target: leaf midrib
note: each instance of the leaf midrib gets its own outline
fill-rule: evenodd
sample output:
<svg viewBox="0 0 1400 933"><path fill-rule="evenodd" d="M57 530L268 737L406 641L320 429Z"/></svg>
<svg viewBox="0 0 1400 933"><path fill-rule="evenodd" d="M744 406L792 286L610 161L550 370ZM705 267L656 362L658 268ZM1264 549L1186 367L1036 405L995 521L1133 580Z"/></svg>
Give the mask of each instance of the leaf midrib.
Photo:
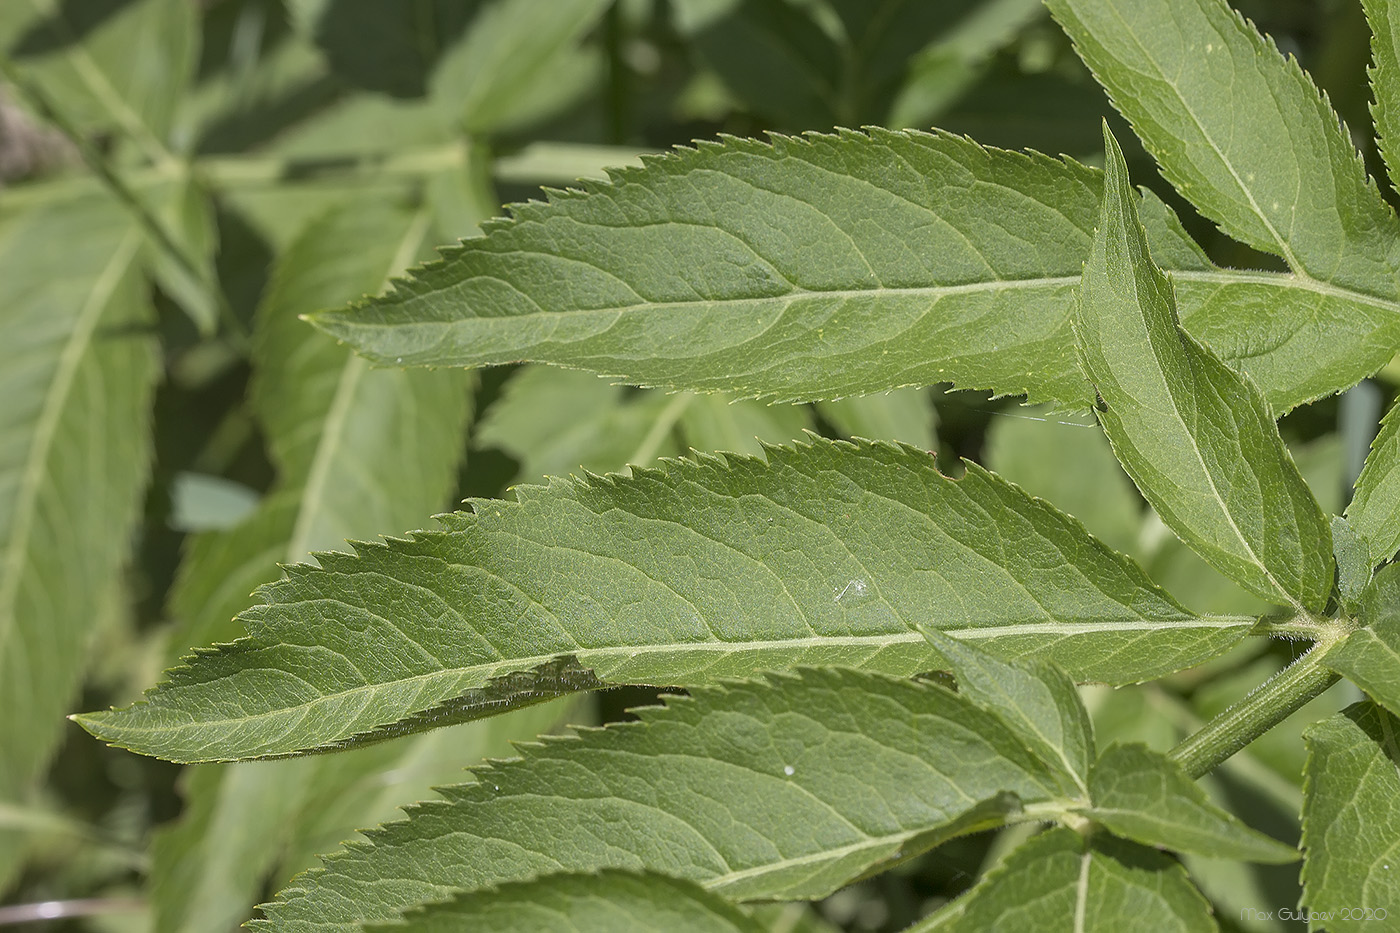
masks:
<svg viewBox="0 0 1400 933"><path fill-rule="evenodd" d="M441 321L415 321L407 326L450 326L471 322L508 327L517 322L543 318L578 318L593 315L609 315L723 305L727 309L791 302L800 298L854 299L891 294L898 296L940 298L951 295L1024 289L1049 289L1078 285L1080 275L993 280L952 285L903 287L885 286L828 290L793 288L780 294L756 297L700 298L683 300L649 301L564 311L532 311L502 316L467 316ZM1163 273L1173 280L1219 286L1253 284L1265 287L1306 291L1325 297L1355 302L1393 314L1400 320L1400 302L1340 286L1296 272L1271 272L1263 270L1185 270L1163 269ZM310 315L313 320L348 324L357 328L398 328L406 325L389 321L370 321L343 317L337 312ZM416 300L421 296L414 294L401 299L404 303Z"/></svg>
<svg viewBox="0 0 1400 933"><path fill-rule="evenodd" d="M615 646L575 649L439 670L323 694L309 701L241 718L202 719L184 726L122 725L121 734L168 734L195 728L200 731L223 726L245 724L302 711L308 712L321 704L401 685L411 685L438 678L478 675L483 678L532 669L569 654L585 665L590 658L631 658L647 654L760 651L836 647L870 647L878 649L927 641L918 632L879 635L806 637L783 640L728 642L690 642ZM1169 629L1226 629L1254 625L1256 617L1219 615L1158 622L1047 622L940 629L964 641L1031 634L1059 635L1065 637L1106 632L1130 632ZM334 743L363 733L353 733L323 740ZM487 685L483 682L467 690Z"/></svg>

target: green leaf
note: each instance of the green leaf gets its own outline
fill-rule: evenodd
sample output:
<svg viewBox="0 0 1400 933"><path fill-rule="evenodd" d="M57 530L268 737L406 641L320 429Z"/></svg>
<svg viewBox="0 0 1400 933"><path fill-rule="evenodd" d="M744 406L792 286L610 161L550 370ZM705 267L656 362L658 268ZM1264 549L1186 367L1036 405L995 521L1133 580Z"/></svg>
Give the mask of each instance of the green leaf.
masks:
<svg viewBox="0 0 1400 933"><path fill-rule="evenodd" d="M397 97L422 97L426 92L428 78L446 48L459 40L471 17L484 5L478 0L434 0L385 6L370 0L291 0L287 6L298 29L316 42L337 74L353 85ZM366 37L373 35L373 54L366 54Z"/></svg>
<svg viewBox="0 0 1400 933"><path fill-rule="evenodd" d="M1095 754L1093 726L1072 680L1057 667L1035 659L1007 663L927 626L919 625L918 629L952 668L960 694L1001 717L1060 778L1066 794L1087 796L1090 764Z"/></svg>
<svg viewBox="0 0 1400 933"><path fill-rule="evenodd" d="M1066 827L1046 831L1021 845L964 896L906 932L915 933L1062 933L1068 929L1085 933L1120 933L1141 921L1141 928L1164 932L1211 933L1217 929L1209 906L1178 863L1159 853L1110 838L1096 837L1090 842Z"/></svg>
<svg viewBox="0 0 1400 933"><path fill-rule="evenodd" d="M759 141L729 139L646 159L643 169L614 170L611 182L586 183L582 192L550 192L548 201L516 205L513 219L486 224L486 237L464 241L379 300L313 318L316 324L384 365L481 366L528 360L585 369L639 384L792 400L820 400L944 382L1078 407L1093 401L1076 365L1068 317L1099 209L1101 174L1076 163L986 148L954 136L872 130ZM1400 339L1400 305L1288 275L1216 269L1187 250L1191 267L1175 274L1185 325L1253 374L1278 412L1350 385L1386 363ZM1267 320L1269 340L1261 347L1259 322Z"/></svg>
<svg viewBox="0 0 1400 933"><path fill-rule="evenodd" d="M1141 498L1115 457L1109 444L1098 425L1041 408L1009 413L992 419L988 427L983 462L997 474L1074 516L1109 546L1133 556L1140 556L1145 549L1140 538L1144 515Z"/></svg>
<svg viewBox="0 0 1400 933"><path fill-rule="evenodd" d="M1338 590L1344 609L1354 616L1359 610L1360 600L1373 575L1373 562L1366 543L1351 527L1347 519L1336 515L1330 521L1338 578Z"/></svg>
<svg viewBox="0 0 1400 933"><path fill-rule="evenodd" d="M1171 284L1152 263L1120 149L1105 126L1107 161L1104 206L1093 249L1085 266L1075 324L1081 363L1101 399L1098 417L1121 463L1165 523L1210 563L1259 596L1317 613L1326 606L1335 580L1329 525L1281 441L1268 405L1253 383L1230 368L1178 326Z"/></svg>
<svg viewBox="0 0 1400 933"><path fill-rule="evenodd" d="M658 456L674 456L680 452L671 435L678 416L673 407L685 400L657 392L628 393L627 389L587 373L542 366L527 366L514 373L472 434L474 447L495 448L511 455L520 465L517 477L531 483L548 476L566 476L581 470L596 472L616 471L628 464L648 465Z"/></svg>
<svg viewBox="0 0 1400 933"><path fill-rule="evenodd" d="M937 446L936 430L937 414L930 392L924 388L906 388L879 395L861 396L817 403L816 407L821 416L846 437L896 441L931 450Z"/></svg>
<svg viewBox="0 0 1400 933"><path fill-rule="evenodd" d="M448 126L481 135L519 127L559 110L595 85L603 70L599 56L580 44L608 8L608 0L512 0L483 5L463 41L447 51L429 83L434 108Z"/></svg>
<svg viewBox="0 0 1400 933"><path fill-rule="evenodd" d="M1360 703L1313 726L1305 734L1309 751L1304 790L1303 847L1307 855L1302 872L1305 905L1309 910L1333 914L1325 922L1328 931L1387 930L1387 920L1376 920L1369 911L1393 911L1400 900L1400 862L1395 858L1400 833L1400 815L1394 804L1400 797L1400 722L1373 703Z"/></svg>
<svg viewBox="0 0 1400 933"><path fill-rule="evenodd" d="M326 869L301 876L265 909L272 929L331 933L371 920L387 920L416 903L551 872L619 868L665 872L735 900L819 898L877 866L932 846L948 835L996 824L996 810L977 828L962 823L963 815L988 812L976 802L1010 793L1026 801L1052 800L1058 792L1053 778L999 719L942 687L838 669L811 669L761 682L732 682L636 712L642 721L581 732L580 737L520 748L524 758L478 769L476 785L441 789L447 800L412 809L410 819L369 833L372 845L349 848L327 859Z"/></svg>
<svg viewBox="0 0 1400 933"><path fill-rule="evenodd" d="M568 930L572 933L612 933L629 930L652 930L670 933L764 933L767 929L734 905L694 884L660 874L605 871L595 874L548 875L539 879L504 885L497 889L465 895L406 914L402 922L367 927L374 933L449 933L469 929L477 933L516 933L523 930Z"/></svg>
<svg viewBox="0 0 1400 933"><path fill-rule="evenodd" d="M1393 557L1400 548L1400 416L1396 405L1382 419L1380 431L1371 445L1371 451L1356 482L1354 495L1344 515L1352 529L1365 543L1372 567Z"/></svg>
<svg viewBox="0 0 1400 933"><path fill-rule="evenodd" d="M0 47L9 61L28 79L38 83L61 111L85 131L99 133L119 129L153 162L168 162L177 108L199 56L197 9L182 0L85 0L81 4L59 0L13 0L0 5Z"/></svg>
<svg viewBox="0 0 1400 933"><path fill-rule="evenodd" d="M795 405L769 405L751 400L735 400L719 395L691 395L680 417L679 427L686 446L694 450L757 455L762 452L764 444L785 443L800 439L811 426L810 409Z"/></svg>
<svg viewBox="0 0 1400 933"><path fill-rule="evenodd" d="M935 666L937 656L913 627L915 621L991 645L1002 656L1036 655L1055 661L1076 677L1128 683L1199 662L1240 639L1253 620L1237 617L1194 617L1148 581L1136 565L1089 537L1076 522L972 464L958 482L941 475L926 452L884 444L864 446L815 439L803 447L770 449L768 461L737 457L670 462L660 469L517 489L517 501L474 500L474 512L443 516L444 530L357 548L358 556L318 554L322 567L290 566L287 580L262 591L267 604L243 613L250 638L195 657L133 708L82 716L83 724L108 741L179 761L279 755L376 738L401 719L414 727L479 716L537 695L605 683L689 684L795 664L844 664L906 676ZM494 686L490 679L512 672L516 678Z"/></svg>
<svg viewBox="0 0 1400 933"><path fill-rule="evenodd" d="M1100 0L1049 0L1050 10L1074 41L1079 52L1178 191L1230 235L1258 249L1282 257L1296 276L1393 299L1400 293L1396 264L1400 233L1395 215L1366 175L1360 156L1333 110L1295 60L1285 58L1222 0L1143 0L1127 4Z"/></svg>
<svg viewBox="0 0 1400 933"><path fill-rule="evenodd" d="M1140 843L1216 857L1267 863L1286 863L1298 860L1298 850L1251 829L1234 816L1210 802L1205 793L1176 763L1140 744L1114 745L1105 750L1094 766L1089 782L1093 805L1080 811L1116 834Z"/></svg>
<svg viewBox="0 0 1400 933"><path fill-rule="evenodd" d="M1362 6L1372 32L1371 51L1372 66L1369 70L1370 85L1373 93L1372 113L1375 121L1379 147L1392 180L1400 177L1400 24L1397 20L1397 12L1385 0L1362 0Z"/></svg>
<svg viewBox="0 0 1400 933"><path fill-rule="evenodd" d="M513 752L508 740L531 739L557 724L558 706L542 706L343 754L286 761L197 766L184 772L184 809L178 821L161 827L153 839L150 878L155 928L159 933L205 933L209 930L230 930L250 917L270 882L279 887L301 871L319 864L315 855L333 850L361 828L396 818L402 805L431 797L431 787L461 780L464 765Z"/></svg>
<svg viewBox="0 0 1400 933"><path fill-rule="evenodd" d="M149 406L159 369L149 329L154 314L139 266L142 237L119 205L98 196L59 202L6 222L0 229L0 421L0 710L0 802L22 803L53 753L83 674L90 638L104 612L128 549L148 474L150 451Z"/></svg>
<svg viewBox="0 0 1400 933"><path fill-rule="evenodd" d="M280 563L306 559L313 549L344 547L344 539L419 524L449 501L464 443L469 377L462 373L377 370L298 319L299 314L378 289L419 251L425 237L425 214L361 197L314 221L281 257L255 322L251 403L279 472L278 483L255 514L228 531L197 536L187 553L169 603L177 625L169 638L175 650L241 635L234 616L256 602L251 590L281 577ZM394 806L451 777L460 766L432 753L445 741L471 738L456 733L430 736L326 759L241 769L201 769L188 785L185 816L160 836L153 878L157 929L189 931L231 927L249 916L269 874L287 852L332 847L356 828L392 814ZM386 800L350 792L360 783L379 782L384 774L394 774L385 789L405 796ZM535 716L528 734L550 725ZM491 750L505 751L503 738Z"/></svg>
<svg viewBox="0 0 1400 933"><path fill-rule="evenodd" d="M249 595L257 585L278 579L280 563L304 560L315 550L345 547L346 538L365 538L380 531L420 525L449 502L464 444L469 378L462 373L379 370L300 321L298 315L380 289L389 276L401 271L423 247L426 215L374 200L358 199L327 213L304 231L279 262L255 323L252 404L279 472L278 484L257 513L230 531L197 538L183 566L171 603L178 625L171 637L174 649L232 639L240 633L232 618L255 602Z"/></svg>
<svg viewBox="0 0 1400 933"><path fill-rule="evenodd" d="M1326 661L1328 666L1360 687L1377 702L1394 712L1400 710L1400 565L1390 564L1380 570L1362 595L1359 616L1365 627L1354 632L1327 654Z"/></svg>

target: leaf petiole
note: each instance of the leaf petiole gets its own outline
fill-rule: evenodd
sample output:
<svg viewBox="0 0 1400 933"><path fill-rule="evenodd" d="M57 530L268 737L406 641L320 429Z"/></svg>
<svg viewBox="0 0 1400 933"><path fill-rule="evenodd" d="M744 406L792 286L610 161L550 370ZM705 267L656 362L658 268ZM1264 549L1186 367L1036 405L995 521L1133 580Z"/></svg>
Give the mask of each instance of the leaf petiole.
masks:
<svg viewBox="0 0 1400 933"><path fill-rule="evenodd" d="M1312 620L1311 636L1316 638L1315 646L1285 669L1219 714L1169 752L1168 757L1179 765L1193 778L1200 778L1326 690L1339 677L1323 663L1330 650L1345 639L1346 627L1334 624L1327 627L1322 620ZM1277 626L1289 625L1297 620L1290 620Z"/></svg>

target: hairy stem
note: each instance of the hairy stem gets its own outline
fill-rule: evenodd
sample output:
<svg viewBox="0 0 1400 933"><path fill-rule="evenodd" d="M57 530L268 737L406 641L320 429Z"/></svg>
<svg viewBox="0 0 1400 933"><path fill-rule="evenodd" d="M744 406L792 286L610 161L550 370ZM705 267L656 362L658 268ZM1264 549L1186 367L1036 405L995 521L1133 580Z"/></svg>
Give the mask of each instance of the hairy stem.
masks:
<svg viewBox="0 0 1400 933"><path fill-rule="evenodd" d="M1342 637L1335 636L1320 638L1312 649L1252 692L1222 712L1171 750L1168 755L1193 778L1201 777L1319 695L1340 678L1323 664L1324 657Z"/></svg>

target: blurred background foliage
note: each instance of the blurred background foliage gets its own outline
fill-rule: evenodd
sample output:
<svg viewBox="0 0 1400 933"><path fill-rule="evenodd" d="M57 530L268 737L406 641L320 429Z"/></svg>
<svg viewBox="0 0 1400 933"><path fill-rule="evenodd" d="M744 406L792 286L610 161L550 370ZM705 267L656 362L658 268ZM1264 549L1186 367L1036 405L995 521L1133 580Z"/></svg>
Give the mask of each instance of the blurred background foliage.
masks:
<svg viewBox="0 0 1400 933"><path fill-rule="evenodd" d="M355 300L515 202L695 138L866 125L948 129L984 143L1101 160L1100 117L1133 139L1036 0L8 0L0 5L0 409L0 660L0 880L0 929L179 932L233 930L294 873L439 784L472 779L461 768L564 723L615 720L656 693L625 689L329 757L183 769L105 748L62 720L63 713L130 701L194 647L239 637L234 617L285 564L357 539L422 527L466 496L503 496L511 485L704 450L753 452L804 433L902 440L939 453L945 472L973 457L1070 512L1196 609L1242 613L1265 608L1194 557L1143 504L1090 419L932 387L802 407L632 389L579 373L528 365L476 373L375 371L299 321L298 314ZM769 905L758 910L774 930L898 930L964 889L1009 849L1016 829L964 839L816 905ZM1286 646L1253 644L1203 668L1134 689L1085 688L1102 740L1140 739L1162 749L1290 660ZM1239 6L1323 85L1374 167L1365 77L1368 32L1355 0L1251 0ZM1373 381L1288 415L1283 432L1324 507L1338 511L1400 377L1394 364ZM1259 829L1296 839L1302 726L1348 701L1337 687L1211 776L1208 788ZM1281 930L1287 922L1259 918L1238 928L1239 905L1297 903L1296 868L1192 861L1226 929ZM1221 237L1170 190L1141 150L1128 152L1134 179L1167 199L1218 263L1268 267L1271 261Z"/></svg>

